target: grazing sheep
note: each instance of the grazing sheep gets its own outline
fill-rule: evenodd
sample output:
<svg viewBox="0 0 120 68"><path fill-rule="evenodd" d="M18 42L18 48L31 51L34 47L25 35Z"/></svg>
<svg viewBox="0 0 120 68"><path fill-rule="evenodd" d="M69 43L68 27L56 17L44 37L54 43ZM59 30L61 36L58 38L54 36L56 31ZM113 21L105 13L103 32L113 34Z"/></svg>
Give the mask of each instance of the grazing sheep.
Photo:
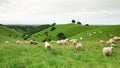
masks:
<svg viewBox="0 0 120 68"><path fill-rule="evenodd" d="M83 47L81 43L78 43L75 48L77 50L79 50Z"/></svg>
<svg viewBox="0 0 120 68"><path fill-rule="evenodd" d="M112 38L108 40L107 43L108 44L116 43L115 42Z"/></svg>
<svg viewBox="0 0 120 68"><path fill-rule="evenodd" d="M89 37L93 35L91 33L87 33L87 34Z"/></svg>
<svg viewBox="0 0 120 68"><path fill-rule="evenodd" d="M17 40L16 43L17 44L21 44L21 41Z"/></svg>
<svg viewBox="0 0 120 68"><path fill-rule="evenodd" d="M110 34L110 37L114 37L114 35L112 34Z"/></svg>
<svg viewBox="0 0 120 68"><path fill-rule="evenodd" d="M56 42L52 40L49 42L54 43Z"/></svg>
<svg viewBox="0 0 120 68"><path fill-rule="evenodd" d="M80 37L80 40L83 40L83 37Z"/></svg>
<svg viewBox="0 0 120 68"><path fill-rule="evenodd" d="M101 34L104 32L100 31L98 32Z"/></svg>
<svg viewBox="0 0 120 68"><path fill-rule="evenodd" d="M5 41L5 44L8 44L9 42L10 41Z"/></svg>
<svg viewBox="0 0 120 68"><path fill-rule="evenodd" d="M116 45L112 43L111 45L110 43L111 47L115 47Z"/></svg>
<svg viewBox="0 0 120 68"><path fill-rule="evenodd" d="M77 43L77 39L72 39L68 41L70 42L74 45L78 44Z"/></svg>
<svg viewBox="0 0 120 68"><path fill-rule="evenodd" d="M100 40L99 42L104 44L106 42L104 40Z"/></svg>
<svg viewBox="0 0 120 68"><path fill-rule="evenodd" d="M34 40L30 40L30 44L38 44L38 42Z"/></svg>
<svg viewBox="0 0 120 68"><path fill-rule="evenodd" d="M64 40L58 40L57 43L59 45L66 45L66 41Z"/></svg>
<svg viewBox="0 0 120 68"><path fill-rule="evenodd" d="M114 38L113 36L113 40L118 41L116 40L120 40L120 37L115 36Z"/></svg>
<svg viewBox="0 0 120 68"><path fill-rule="evenodd" d="M96 34L96 32L93 32L93 34Z"/></svg>
<svg viewBox="0 0 120 68"><path fill-rule="evenodd" d="M107 56L112 55L112 51L113 47L104 47L103 50L103 55Z"/></svg>
<svg viewBox="0 0 120 68"><path fill-rule="evenodd" d="M50 50L50 45L46 40L45 44L45 48L46 50Z"/></svg>

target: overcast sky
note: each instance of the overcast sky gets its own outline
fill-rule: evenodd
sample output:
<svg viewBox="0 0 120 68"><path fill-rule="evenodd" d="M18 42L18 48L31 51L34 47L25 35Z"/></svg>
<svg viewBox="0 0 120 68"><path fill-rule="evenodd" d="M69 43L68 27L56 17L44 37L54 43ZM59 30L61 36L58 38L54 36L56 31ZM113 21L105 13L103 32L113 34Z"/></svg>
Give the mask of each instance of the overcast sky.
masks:
<svg viewBox="0 0 120 68"><path fill-rule="evenodd" d="M51 24L55 22L58 24L70 23L72 19L76 19L74 20L78 21L82 22L82 24L110 24L120 24L120 0L0 0L0 23L3 24Z"/></svg>

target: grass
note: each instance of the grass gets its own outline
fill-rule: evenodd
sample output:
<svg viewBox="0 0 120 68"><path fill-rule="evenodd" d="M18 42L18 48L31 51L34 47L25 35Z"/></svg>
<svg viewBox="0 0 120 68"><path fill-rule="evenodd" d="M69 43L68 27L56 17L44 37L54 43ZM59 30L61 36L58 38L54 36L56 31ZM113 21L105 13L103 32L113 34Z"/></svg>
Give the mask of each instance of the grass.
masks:
<svg viewBox="0 0 120 68"><path fill-rule="evenodd" d="M119 68L120 64L120 58L119 60L120 54L120 41L117 42L117 47L115 47L113 48L113 52L112 56L103 56L102 51L103 47L109 46L105 44L100 44L99 41L100 39L107 40L111 37L108 35L112 33L113 35L120 36L119 26L90 26L90 27L74 25L70 24L68 24L67 27L63 27L65 25L56 25L56 31L53 32L50 32L52 36L52 34L53 33L57 33L59 31L57 31L58 29L62 31L64 29L60 29L61 27L63 28L67 28L65 29L66 35L69 31L70 30L66 30L74 26L74 28L76 28L76 30L79 28L83 28L78 30L80 30L80 31L74 31L70 33L69 38L75 38L79 39L80 38L78 37L83 37L83 40L81 41L79 40L79 42L83 44L83 49L79 50L81 51L76 51L75 48L75 46L71 44L67 44L66 46L61 46L54 44L51 43L51 50L47 51L44 49L44 45L43 42L39 42L39 44L37 45L19 44L15 44L15 41L12 41L8 44L0 43L0 68ZM90 37L87 36L86 33L92 33L95 31L98 33L95 35L93 35ZM44 33L44 31L48 30L49 32L50 28L47 29L43 31L38 33ZM103 34L98 34L99 31L103 31ZM5 39L7 39L7 37L2 37ZM14 40L16 39L14 38L9 38ZM35 37L33 38L38 39L41 37L36 38ZM78 26L77 29L75 26ZM73 28L71 28L72 31ZM33 37L35 35L34 33ZM38 34L37 32L36 34ZM68 26L69 25L71 26ZM54 34L53 35L55 36Z"/></svg>
<svg viewBox="0 0 120 68"><path fill-rule="evenodd" d="M44 44L42 43L37 44L39 45L33 45L19 44L14 44L12 43L7 45L3 44L0 47L0 68L72 68L85 68L89 67L96 68L118 68L120 63L119 58L120 51L119 50L120 46L117 47L113 49L113 55L108 57L102 55L102 48L107 45L103 45L99 44L98 43L97 41L93 41L87 42L89 41L84 41L82 42L83 46L83 49L79 51L76 51L74 46L70 44L69 44L65 46L59 46L55 44L52 45L51 50L47 51L44 48ZM120 45L120 43L119 41L117 45Z"/></svg>
<svg viewBox="0 0 120 68"><path fill-rule="evenodd" d="M17 39L21 39L22 36L22 32L19 31L19 32L14 29L9 28L5 26L0 26L0 42L3 42L7 40L9 41L13 41Z"/></svg>

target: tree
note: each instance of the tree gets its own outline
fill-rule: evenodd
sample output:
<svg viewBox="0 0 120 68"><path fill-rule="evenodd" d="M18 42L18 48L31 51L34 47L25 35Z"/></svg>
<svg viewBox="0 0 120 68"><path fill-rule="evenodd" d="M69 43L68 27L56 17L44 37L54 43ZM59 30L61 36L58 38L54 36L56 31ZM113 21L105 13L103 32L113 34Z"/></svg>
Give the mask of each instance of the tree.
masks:
<svg viewBox="0 0 120 68"><path fill-rule="evenodd" d="M55 26L57 24L55 23L54 23L50 26Z"/></svg>
<svg viewBox="0 0 120 68"><path fill-rule="evenodd" d="M73 23L75 24L76 21L73 19L72 22Z"/></svg>
<svg viewBox="0 0 120 68"><path fill-rule="evenodd" d="M59 40L64 39L67 37L63 34L65 33L61 33L61 32L57 34L57 36Z"/></svg>
<svg viewBox="0 0 120 68"><path fill-rule="evenodd" d="M77 24L81 25L81 22L78 21Z"/></svg>
<svg viewBox="0 0 120 68"><path fill-rule="evenodd" d="M51 27L51 31L54 31L56 28L55 27Z"/></svg>
<svg viewBox="0 0 120 68"><path fill-rule="evenodd" d="M84 25L87 26L89 26L89 24Z"/></svg>

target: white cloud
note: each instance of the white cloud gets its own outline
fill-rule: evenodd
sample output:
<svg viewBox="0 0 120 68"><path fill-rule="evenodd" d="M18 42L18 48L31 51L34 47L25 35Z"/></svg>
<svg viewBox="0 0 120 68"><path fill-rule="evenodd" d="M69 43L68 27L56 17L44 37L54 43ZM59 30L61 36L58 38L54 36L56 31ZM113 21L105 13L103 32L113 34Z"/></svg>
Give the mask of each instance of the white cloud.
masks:
<svg viewBox="0 0 120 68"><path fill-rule="evenodd" d="M33 23L33 24L54 23L52 22L61 23L66 23L70 22L70 20L74 19L82 21L85 25L85 23L94 24L120 24L120 10L119 5L120 7L120 1L118 0L63 0L65 1L59 0L0 0L0 22L2 22L4 24L28 24ZM110 23L107 23L108 22Z"/></svg>

